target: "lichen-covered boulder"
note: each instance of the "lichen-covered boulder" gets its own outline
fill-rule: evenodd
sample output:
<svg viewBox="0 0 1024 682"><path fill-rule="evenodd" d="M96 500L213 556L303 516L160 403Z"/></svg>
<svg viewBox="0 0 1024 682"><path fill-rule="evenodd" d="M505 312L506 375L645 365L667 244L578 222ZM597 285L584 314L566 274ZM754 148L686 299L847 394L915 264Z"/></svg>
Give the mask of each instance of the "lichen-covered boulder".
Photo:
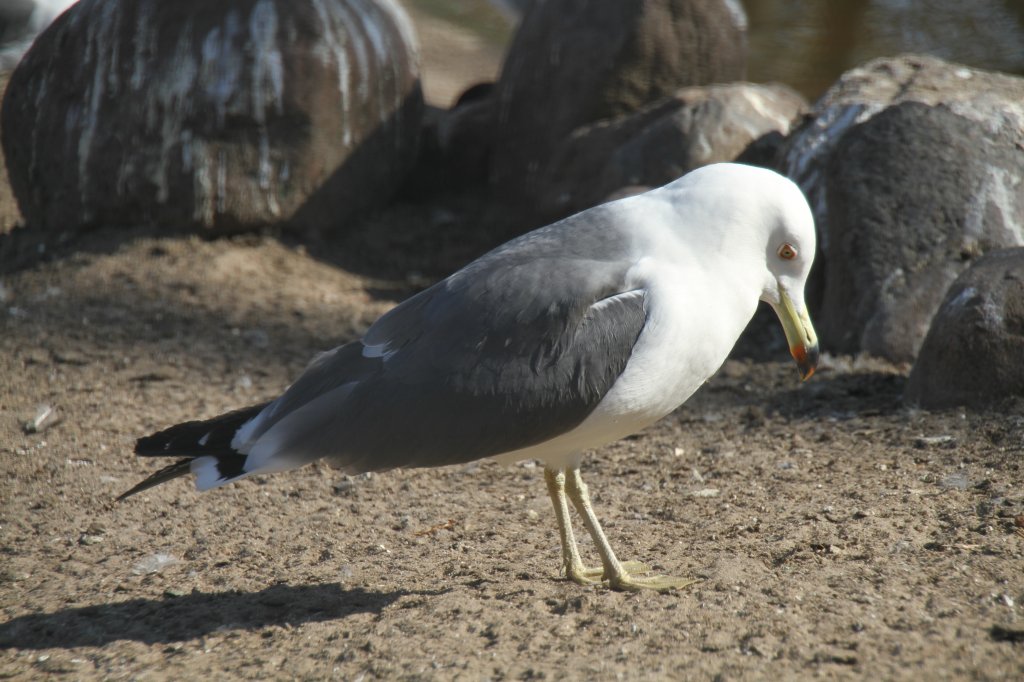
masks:
<svg viewBox="0 0 1024 682"><path fill-rule="evenodd" d="M229 2L138 0L82 0L41 34L12 76L3 105L2 139L12 186L29 227L53 233L99 224L155 224L176 228L234 231L275 224L320 231L341 229L348 217L389 198L413 163L422 110L415 36L406 14L394 0L235 0Z"/></svg>
<svg viewBox="0 0 1024 682"><path fill-rule="evenodd" d="M545 213L553 217L581 210L605 200L623 188L661 186L705 164L735 160L750 144L770 133L788 134L792 123L807 109L807 102L790 87L772 84L733 83L684 88L632 114L582 127L556 148L551 162L545 170L545 180L538 199Z"/></svg>
<svg viewBox="0 0 1024 682"><path fill-rule="evenodd" d="M994 252L981 258L957 279L949 289L932 323L913 368L905 392L906 401L926 408L938 408L962 405L981 406L1012 396L1024 397L1024 247Z"/></svg>
<svg viewBox="0 0 1024 682"><path fill-rule="evenodd" d="M491 178L496 187L512 194L531 193L543 180L542 171L553 151L574 129L597 121L626 115L685 86L740 80L745 76L746 44L746 17L738 0L575 0L568 2L534 2L528 7L508 52L497 87L497 120Z"/></svg>
<svg viewBox="0 0 1024 682"><path fill-rule="evenodd" d="M834 352L865 352L899 362L913 361L948 285L978 256L989 251L1024 244L1024 78L973 69L929 57L906 56L876 60L846 73L815 105L812 118L787 139L781 169L800 184L812 204L819 230L820 296L815 318L823 347Z"/></svg>

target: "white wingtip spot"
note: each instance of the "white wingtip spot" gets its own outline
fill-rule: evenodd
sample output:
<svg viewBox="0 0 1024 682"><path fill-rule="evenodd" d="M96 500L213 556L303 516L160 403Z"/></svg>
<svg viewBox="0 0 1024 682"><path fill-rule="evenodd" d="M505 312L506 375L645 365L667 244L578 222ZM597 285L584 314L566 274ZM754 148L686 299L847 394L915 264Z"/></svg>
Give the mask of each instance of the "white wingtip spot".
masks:
<svg viewBox="0 0 1024 682"><path fill-rule="evenodd" d="M254 438L254 435L261 424L263 415L273 406L273 404L259 413L257 416L245 422L236 432L231 441L231 446L235 451L243 454L247 454Z"/></svg>
<svg viewBox="0 0 1024 682"><path fill-rule="evenodd" d="M382 358L386 360L397 351L389 350L388 343L383 343L379 344L368 345L364 344L361 353L362 357L367 358Z"/></svg>
<svg viewBox="0 0 1024 682"><path fill-rule="evenodd" d="M190 462L190 469L192 473L196 475L196 486L197 490L202 491L208 490L222 485L228 481L222 480L221 475L217 467L217 459L214 457L198 457Z"/></svg>
<svg viewBox="0 0 1024 682"><path fill-rule="evenodd" d="M208 442L211 435L211 433L207 433L202 437L198 440L198 445L201 447L205 447Z"/></svg>

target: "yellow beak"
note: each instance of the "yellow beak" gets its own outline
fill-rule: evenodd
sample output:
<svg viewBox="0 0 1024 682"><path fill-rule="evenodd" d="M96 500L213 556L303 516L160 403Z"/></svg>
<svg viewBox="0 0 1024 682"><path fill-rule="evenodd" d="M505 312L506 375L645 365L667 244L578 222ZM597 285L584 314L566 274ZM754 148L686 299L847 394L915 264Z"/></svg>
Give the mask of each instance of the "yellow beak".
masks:
<svg viewBox="0 0 1024 682"><path fill-rule="evenodd" d="M773 307L782 324L791 354L795 360L803 381L811 377L814 373L819 357L818 341L806 308L798 313L787 293L780 288L780 305Z"/></svg>

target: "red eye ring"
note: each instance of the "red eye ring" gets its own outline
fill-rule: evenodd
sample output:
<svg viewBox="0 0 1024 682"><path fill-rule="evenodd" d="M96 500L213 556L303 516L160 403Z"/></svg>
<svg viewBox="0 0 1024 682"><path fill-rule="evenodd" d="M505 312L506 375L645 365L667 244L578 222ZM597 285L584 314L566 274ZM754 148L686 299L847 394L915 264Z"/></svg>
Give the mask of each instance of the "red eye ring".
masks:
<svg viewBox="0 0 1024 682"><path fill-rule="evenodd" d="M794 260L797 256L797 250L792 244L784 243L779 248L777 252L779 257L785 260Z"/></svg>

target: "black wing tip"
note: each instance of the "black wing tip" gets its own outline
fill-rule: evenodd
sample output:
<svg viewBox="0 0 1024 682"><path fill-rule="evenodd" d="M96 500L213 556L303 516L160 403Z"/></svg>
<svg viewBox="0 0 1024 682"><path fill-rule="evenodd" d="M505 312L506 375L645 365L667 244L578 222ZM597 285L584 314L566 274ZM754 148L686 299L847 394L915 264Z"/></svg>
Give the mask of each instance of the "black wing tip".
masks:
<svg viewBox="0 0 1024 682"><path fill-rule="evenodd" d="M212 419L184 422L140 438L134 444L134 454L143 457L178 457L183 458L155 472L137 485L115 499L119 501L167 481L185 475L191 471L191 462L198 457L213 457L223 478L231 478L243 474L246 455L237 452L232 444L232 439L245 422L259 414L269 403L263 403L223 414Z"/></svg>
<svg viewBox="0 0 1024 682"><path fill-rule="evenodd" d="M188 474L191 470L191 463L194 458L188 458L179 460L166 467L159 470L116 498L115 502L121 502L129 497L171 480Z"/></svg>
<svg viewBox="0 0 1024 682"><path fill-rule="evenodd" d="M201 420L185 422L171 426L146 436L137 439L134 448L134 453L139 456L166 457L170 456L187 457L195 457L209 453L203 452L205 448L199 442L201 438L217 428L217 422L224 417L208 420Z"/></svg>
<svg viewBox="0 0 1024 682"><path fill-rule="evenodd" d="M214 456L232 454L237 454L232 444L233 437L245 423L259 414L269 403L259 404L225 413L211 419L188 421L171 426L137 440L134 447L134 453L139 456L165 457L174 456L183 457Z"/></svg>
<svg viewBox="0 0 1024 682"><path fill-rule="evenodd" d="M164 438L160 437L163 432L154 434L137 439L134 448L134 454L141 456L159 456L165 454L166 446L169 442Z"/></svg>

